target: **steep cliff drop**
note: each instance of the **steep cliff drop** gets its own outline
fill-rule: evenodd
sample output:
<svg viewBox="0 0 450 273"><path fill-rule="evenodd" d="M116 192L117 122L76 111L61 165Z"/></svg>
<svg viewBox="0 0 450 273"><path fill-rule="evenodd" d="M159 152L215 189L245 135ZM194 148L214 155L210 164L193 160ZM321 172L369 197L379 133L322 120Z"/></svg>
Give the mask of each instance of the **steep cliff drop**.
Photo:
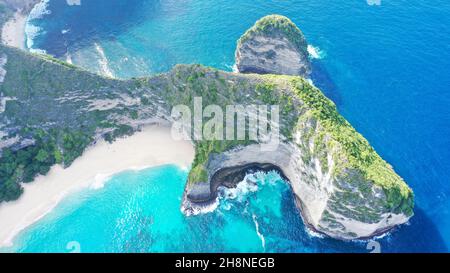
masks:
<svg viewBox="0 0 450 273"><path fill-rule="evenodd" d="M283 16L277 15L269 15L257 21L255 25L251 28L239 39L236 51L236 67L238 72L245 73L272 74L290 75L308 77L311 72L311 66L308 56L307 43L300 29L289 19Z"/></svg>

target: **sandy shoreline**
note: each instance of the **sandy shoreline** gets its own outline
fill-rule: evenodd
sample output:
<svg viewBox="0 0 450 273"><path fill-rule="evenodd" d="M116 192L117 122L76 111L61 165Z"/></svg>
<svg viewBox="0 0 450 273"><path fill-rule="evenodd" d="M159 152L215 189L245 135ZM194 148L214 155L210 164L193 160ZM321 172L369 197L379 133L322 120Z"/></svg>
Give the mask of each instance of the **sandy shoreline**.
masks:
<svg viewBox="0 0 450 273"><path fill-rule="evenodd" d="M16 47L21 49L25 49L25 29L27 18L27 16L23 14L19 11L17 11L12 18L5 23L2 29L1 37L2 39L2 43L9 46Z"/></svg>
<svg viewBox="0 0 450 273"><path fill-rule="evenodd" d="M103 186L103 182L110 176L127 170L140 169L167 164L175 164L181 167L189 167L194 157L194 149L190 141L175 141L171 136L169 127L150 126L128 138L120 139L113 143L100 142L90 148L68 168L64 169L60 166L54 166L46 176L37 177L34 182L24 185L24 192L18 201L0 204L0 247L11 246L14 238L19 232L40 219L53 209L67 194L75 192L84 188L90 188L95 189Z"/></svg>

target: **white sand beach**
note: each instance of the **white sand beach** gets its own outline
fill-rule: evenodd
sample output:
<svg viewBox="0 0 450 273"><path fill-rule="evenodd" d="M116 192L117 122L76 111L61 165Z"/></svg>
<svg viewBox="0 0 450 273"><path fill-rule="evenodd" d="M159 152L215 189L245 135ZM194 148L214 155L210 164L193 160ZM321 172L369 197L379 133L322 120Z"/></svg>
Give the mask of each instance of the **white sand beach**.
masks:
<svg viewBox="0 0 450 273"><path fill-rule="evenodd" d="M194 148L190 141L173 141L169 127L155 126L149 126L129 137L118 140L111 144L102 141L91 147L67 169L57 166L53 167L47 175L37 177L34 182L24 185L24 192L19 200L0 205L0 247L11 246L14 238L19 232L38 220L48 213L68 194L87 188L96 189L103 186L104 181L112 175L128 170L140 169L167 164L174 164L188 168L194 157Z"/></svg>
<svg viewBox="0 0 450 273"><path fill-rule="evenodd" d="M27 16L18 11L14 15L10 20L5 23L2 29L1 37L3 43L10 46L19 48L24 49L25 47L25 29L27 18Z"/></svg>

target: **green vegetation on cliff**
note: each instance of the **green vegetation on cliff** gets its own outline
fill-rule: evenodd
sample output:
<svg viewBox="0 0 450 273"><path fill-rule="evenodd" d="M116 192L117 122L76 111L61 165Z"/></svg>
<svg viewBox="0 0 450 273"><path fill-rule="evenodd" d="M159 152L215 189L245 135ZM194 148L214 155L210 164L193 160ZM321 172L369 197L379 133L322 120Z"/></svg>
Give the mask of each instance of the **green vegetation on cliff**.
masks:
<svg viewBox="0 0 450 273"><path fill-rule="evenodd" d="M137 106L127 106L120 103L126 98L133 99L134 82L128 82L109 79L96 75L47 55L27 53L17 49L0 45L0 56L5 57L6 62L2 67L5 72L5 78L0 84L0 101L3 97L10 98L4 105L4 111L0 113L0 173L0 202L14 200L18 198L22 192L20 183L33 181L38 174L45 175L53 165L58 164L69 167L99 135L108 141L112 141L119 137L133 133L134 129L128 125L128 120L123 117L136 118ZM104 101L119 102L116 107L112 108L107 107L103 109L101 105Z"/></svg>
<svg viewBox="0 0 450 273"><path fill-rule="evenodd" d="M66 130L57 131L53 129L48 132L38 129L33 132L33 144L19 150L7 148L2 151L2 156L0 159L0 201L8 201L17 199L22 191L20 186L20 182L32 182L36 175L45 175L54 164L63 164L68 166L77 158L81 155L84 150L92 141L91 136L81 131L77 132L73 132Z"/></svg>

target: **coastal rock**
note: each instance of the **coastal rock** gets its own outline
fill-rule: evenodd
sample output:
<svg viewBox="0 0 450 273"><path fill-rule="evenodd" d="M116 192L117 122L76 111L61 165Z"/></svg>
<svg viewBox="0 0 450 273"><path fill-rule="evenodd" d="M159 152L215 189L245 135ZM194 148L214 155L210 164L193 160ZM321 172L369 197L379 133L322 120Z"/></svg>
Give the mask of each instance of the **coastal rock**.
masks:
<svg viewBox="0 0 450 273"><path fill-rule="evenodd" d="M379 186L372 182L365 179L355 169L347 169L345 174L338 176L333 175L334 170L332 159L329 168L320 164L320 158L314 155L306 162L304 154L295 143L281 144L276 151L263 152L258 145L243 146L221 154L211 154L208 162L209 188L205 183L191 184L187 187L183 205L183 209L188 215L193 211L199 211L215 202L218 187L222 186L233 188L250 172L276 170L289 182L292 188L296 202L305 224L314 231L338 239L350 240L370 238L381 234L409 220L412 215L412 211L395 208L389 208L386 192ZM329 151L329 158L339 156L337 151ZM223 170L227 170L228 175L220 175ZM412 205L412 195L411 199L404 201ZM261 170L258 165L267 166ZM219 173L220 179L215 178ZM350 179L346 177L354 176Z"/></svg>
<svg viewBox="0 0 450 273"><path fill-rule="evenodd" d="M243 73L276 74L301 76L307 78L311 72L311 67L307 50L307 43L300 29L289 19L283 16L277 15L269 15L257 21L255 25L251 28L239 39L235 55L236 61L236 67L239 72Z"/></svg>

